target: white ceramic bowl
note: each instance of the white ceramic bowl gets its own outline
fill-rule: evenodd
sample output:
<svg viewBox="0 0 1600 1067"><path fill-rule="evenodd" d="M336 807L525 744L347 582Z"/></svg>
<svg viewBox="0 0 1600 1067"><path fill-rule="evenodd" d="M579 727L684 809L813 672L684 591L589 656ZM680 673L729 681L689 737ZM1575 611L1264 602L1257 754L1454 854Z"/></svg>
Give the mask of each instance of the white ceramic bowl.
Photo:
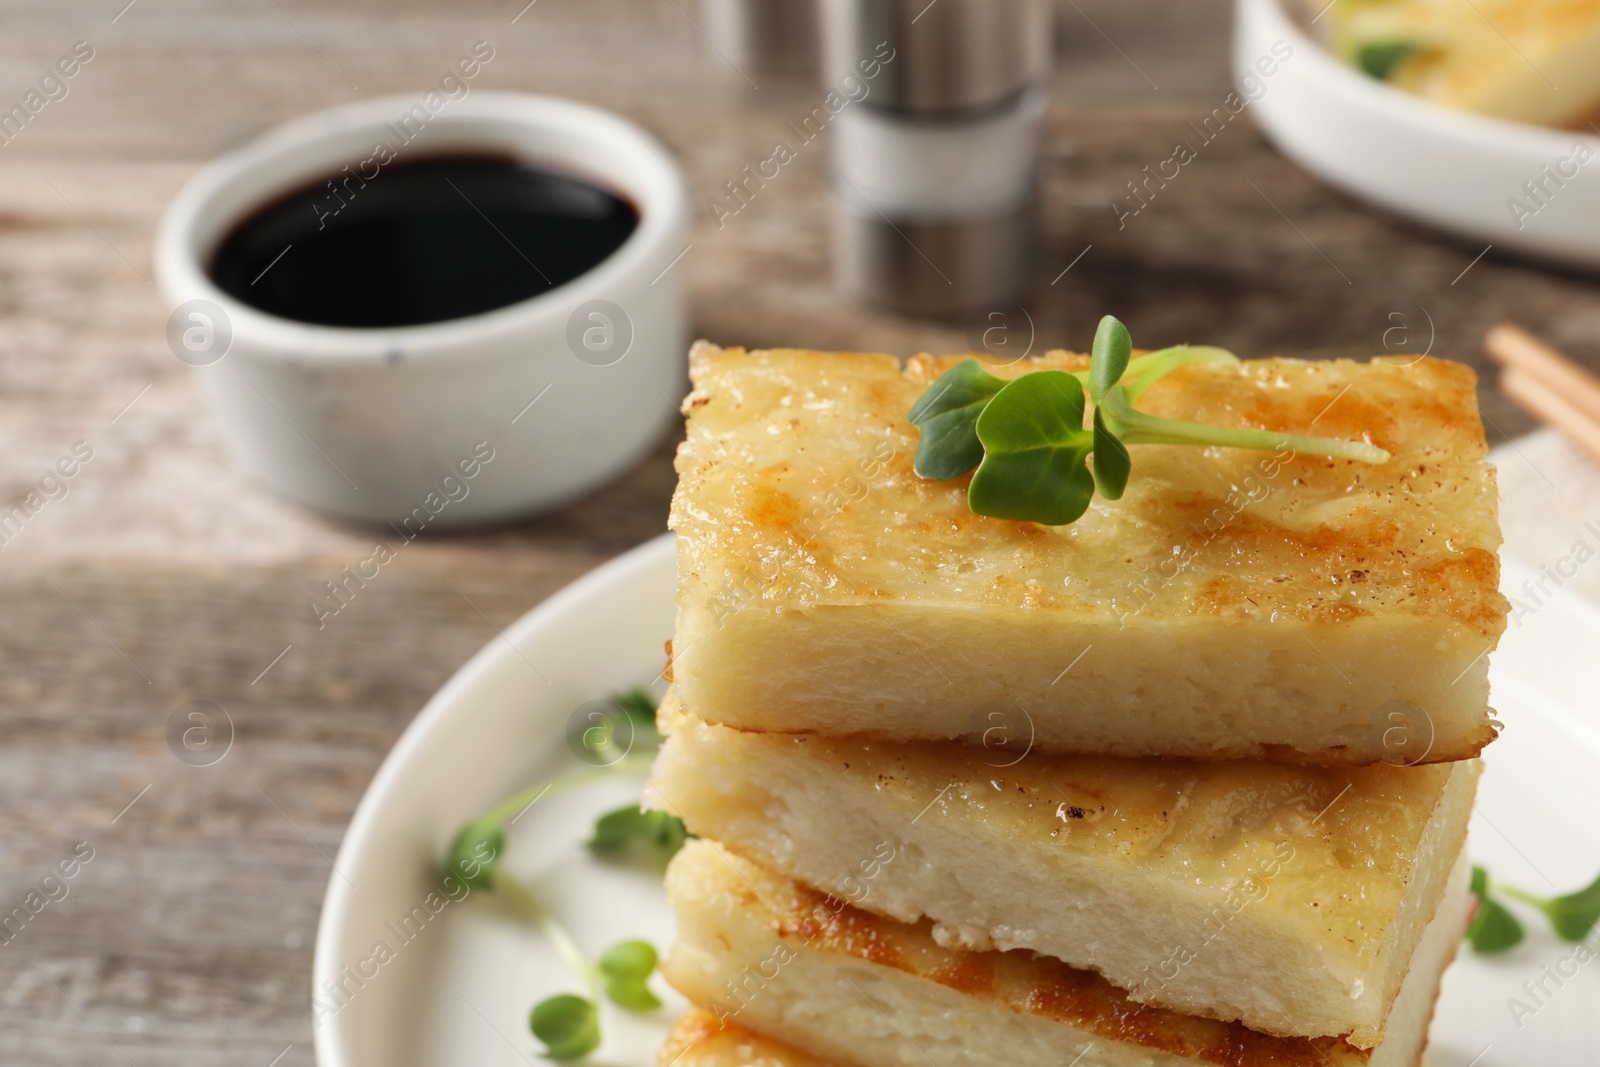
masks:
<svg viewBox="0 0 1600 1067"><path fill-rule="evenodd" d="M269 487L312 508L351 519L404 524L408 535L423 526L457 526L501 519L555 505L602 483L634 462L677 416L675 406L684 391L687 320L684 275L686 208L681 174L667 152L647 133L613 113L556 98L479 91L442 107L398 157L405 159L463 150L495 150L586 177L632 201L640 223L618 251L589 272L532 299L468 318L394 329L340 328L295 322L260 312L224 294L207 275L208 260L236 223L278 196L371 156L376 141L398 144L392 128L421 98L401 95L337 108L295 121L208 165L185 187L167 210L156 242L156 266L171 313L167 336L176 356L195 365L236 463Z"/></svg>
<svg viewBox="0 0 1600 1067"><path fill-rule="evenodd" d="M1284 42L1293 52L1269 77L1255 76L1266 89L1248 107L1270 139L1288 156L1340 189L1391 211L1475 241L1580 266L1600 266L1600 137L1505 121L1441 107L1373 79L1341 62L1286 12L1280 0L1237 0L1233 66L1238 79ZM1560 187L1546 180L1543 168L1560 169L1565 159L1568 176ZM1587 145L1595 158L1580 166L1572 160L1575 145ZM1523 183L1543 181L1547 194L1532 200ZM1531 215L1513 209L1513 199L1535 210Z"/></svg>

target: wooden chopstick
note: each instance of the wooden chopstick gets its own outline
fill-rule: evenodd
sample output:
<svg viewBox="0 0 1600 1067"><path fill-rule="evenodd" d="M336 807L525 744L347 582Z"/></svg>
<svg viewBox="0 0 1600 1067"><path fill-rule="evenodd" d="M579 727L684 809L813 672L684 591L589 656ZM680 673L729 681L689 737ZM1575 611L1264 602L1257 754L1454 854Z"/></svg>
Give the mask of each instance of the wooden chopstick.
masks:
<svg viewBox="0 0 1600 1067"><path fill-rule="evenodd" d="M1584 411L1569 402L1568 398L1541 380L1520 370L1509 370L1501 377L1500 386L1503 392L1525 410L1558 429L1570 439L1590 453L1595 459L1600 460L1600 424L1588 418Z"/></svg>
<svg viewBox="0 0 1600 1067"><path fill-rule="evenodd" d="M1505 394L1531 414L1562 432L1596 458L1600 460L1600 379L1529 332L1511 323L1500 323L1490 329L1485 338L1485 350L1505 370L1500 379L1500 388Z"/></svg>

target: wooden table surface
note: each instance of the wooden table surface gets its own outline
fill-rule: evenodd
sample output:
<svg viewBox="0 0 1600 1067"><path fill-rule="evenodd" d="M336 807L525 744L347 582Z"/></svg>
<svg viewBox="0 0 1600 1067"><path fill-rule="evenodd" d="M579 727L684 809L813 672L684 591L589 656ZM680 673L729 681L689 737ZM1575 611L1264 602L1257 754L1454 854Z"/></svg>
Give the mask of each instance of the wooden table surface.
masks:
<svg viewBox="0 0 1600 1067"><path fill-rule="evenodd" d="M8 107L80 39L95 50L63 99L51 102L0 151L0 505L9 510L79 441L94 452L69 488L0 548L0 912L14 908L81 841L95 856L0 952L0 1062L22 1064L304 1065L312 1062L308 972L320 902L345 825L383 755L428 695L499 627L592 566L661 532L672 483L670 438L635 470L582 502L510 529L419 542L320 632L308 603L322 581L370 552L370 532L328 524L268 495L226 465L213 419L162 338L166 309L151 283L151 236L165 202L202 161L313 108L427 86L479 39L496 49L475 87L557 93L617 109L656 133L682 160L698 210L689 257L695 333L723 342L911 351L968 349L965 328L902 320L840 303L829 288L824 146L813 146L723 229L703 203L821 98L813 84L762 77L754 89L702 44L689 0L347 0L3 0L0 99ZM1423 231L1333 193L1277 154L1247 121L1235 122L1121 231L1109 202L1227 95L1228 5L1222 0L1063 3L1046 156L1047 258L1034 311L1037 347L1085 346L1100 313L1117 312L1141 342L1212 341L1245 354L1362 355L1424 348L1480 365L1483 330L1502 316L1518 319L1593 366L1600 366L1600 290L1594 278L1543 268ZM1517 492L1594 501L1593 470L1550 434L1519 442ZM209 768L180 763L165 740L172 711L197 698L225 707L236 735L226 758ZM1493 439L1524 434L1532 424L1487 387L1481 395ZM1560 550L1566 527L1509 516L1533 552Z"/></svg>

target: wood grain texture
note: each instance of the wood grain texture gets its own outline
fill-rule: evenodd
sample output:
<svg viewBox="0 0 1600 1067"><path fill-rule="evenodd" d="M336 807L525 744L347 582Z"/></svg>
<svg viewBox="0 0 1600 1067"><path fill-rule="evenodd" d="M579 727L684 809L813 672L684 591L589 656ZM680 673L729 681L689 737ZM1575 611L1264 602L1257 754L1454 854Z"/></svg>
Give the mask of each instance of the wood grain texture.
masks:
<svg viewBox="0 0 1600 1067"><path fill-rule="evenodd" d="M371 550L372 532L325 523L265 494L227 466L216 427L161 333L167 312L151 284L151 238L164 203L201 162L289 118L327 105L426 87L477 39L497 50L475 87L557 93L617 109L656 133L683 161L696 209L689 271L695 332L723 343L941 352L971 347L969 326L915 322L841 303L829 288L825 137L721 227L705 203L821 100L813 84L760 77L755 89L702 44L689 0L457 0L447 6L420 0L6 0L0 4L0 104L18 100L75 40L91 41L96 58L0 152L0 503L9 509L75 441L95 451L65 498L51 503L0 550L0 911L12 909L77 841L90 841L96 856L0 953L0 1062L39 1064L310 1064L309 968L315 924L335 849L363 789L400 730L436 687L496 630L576 575L662 531L672 482L669 438L638 468L584 501L510 529L417 541L321 630L309 605L320 584ZM1424 232L1330 191L1277 154L1244 117L1233 123L1122 229L1110 204L1228 95L1226 0L1063 3L1044 171L1047 251L1031 309L1034 347L1085 347L1099 314L1116 311L1141 343L1208 341L1248 354L1366 355L1423 348L1485 366L1478 342L1490 322L1516 318L1590 366L1600 366L1600 289L1590 277L1541 268ZM213 768L180 764L164 742L168 715L193 698L224 706L237 732L233 750ZM1507 471L1508 492L1582 499L1593 473L1548 435L1527 443L1527 471ZM1528 420L1486 387L1480 395L1495 439L1526 432ZM1521 532L1536 553L1564 551L1560 523Z"/></svg>

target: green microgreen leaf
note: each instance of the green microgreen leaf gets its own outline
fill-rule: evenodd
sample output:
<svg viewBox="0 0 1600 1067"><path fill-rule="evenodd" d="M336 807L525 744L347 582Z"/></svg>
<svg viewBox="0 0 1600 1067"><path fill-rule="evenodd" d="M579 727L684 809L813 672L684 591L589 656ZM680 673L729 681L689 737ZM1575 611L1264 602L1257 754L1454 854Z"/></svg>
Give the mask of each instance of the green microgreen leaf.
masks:
<svg viewBox="0 0 1600 1067"><path fill-rule="evenodd" d="M498 819L483 818L467 824L458 834L451 846L447 862L447 870L468 885L478 889L492 889L494 881L494 872L505 845L504 831Z"/></svg>
<svg viewBox="0 0 1600 1067"><path fill-rule="evenodd" d="M1101 409L1096 408L1093 420L1093 473L1095 485L1102 497L1109 500L1118 500L1125 490L1131 471L1131 458L1125 445L1106 428Z"/></svg>
<svg viewBox="0 0 1600 1067"><path fill-rule="evenodd" d="M653 946L643 940L632 940L619 943L606 951L599 959L597 965L608 998L625 1009L636 1012L652 1012L661 1006L661 1001L648 989L647 980L657 967L658 955Z"/></svg>
<svg viewBox="0 0 1600 1067"><path fill-rule="evenodd" d="M1085 404L1083 388L1075 376L1059 371L1040 371L1012 380L992 399L977 420L977 432L985 453L969 487L969 506L974 513L999 518L1034 521L1050 525L1065 525L1078 519L1088 507L1095 483L1086 463L1093 447L1093 433L1083 428Z"/></svg>
<svg viewBox="0 0 1600 1067"><path fill-rule="evenodd" d="M676 852L688 837L686 827L679 817L657 810L642 810L638 804L632 804L607 812L597 820L587 847L597 851L617 850L635 844L640 844L660 850L669 855Z"/></svg>
<svg viewBox="0 0 1600 1067"><path fill-rule="evenodd" d="M1366 74L1379 80L1388 80L1402 62L1420 50L1420 45L1413 41L1401 39L1371 42L1361 45L1357 53L1357 63Z"/></svg>
<svg viewBox="0 0 1600 1067"><path fill-rule="evenodd" d="M1588 935L1600 920L1600 876L1595 881L1575 892L1550 898L1542 898L1511 886L1498 883L1492 884L1495 890L1533 905L1543 912L1558 936L1570 941L1580 941Z"/></svg>
<svg viewBox="0 0 1600 1067"><path fill-rule="evenodd" d="M1104 315L1099 323L1092 344L1090 369L1088 376L1088 390L1092 400L1098 405L1107 391L1121 381L1128 368L1132 350L1131 338L1124 324L1111 315Z"/></svg>
<svg viewBox="0 0 1600 1067"><path fill-rule="evenodd" d="M609 701L596 701L586 715L570 724L569 742L575 754L591 765L606 766L619 761L631 753L636 733L631 717Z"/></svg>
<svg viewBox="0 0 1600 1067"><path fill-rule="evenodd" d="M1524 931L1519 921L1502 905L1491 896L1488 875L1483 867L1473 866L1470 886L1479 903L1478 911L1467 929L1466 937L1476 952L1486 954L1507 950L1524 939Z"/></svg>
<svg viewBox="0 0 1600 1067"><path fill-rule="evenodd" d="M637 729L644 729L652 732L656 731L656 715L658 703L652 694L644 687L635 687L613 696L612 700Z"/></svg>
<svg viewBox="0 0 1600 1067"><path fill-rule="evenodd" d="M908 414L908 420L920 430L920 438L913 467L919 476L929 480L944 480L959 477L976 467L985 454L976 430L977 419L986 406L1005 386L1006 382L989 374L976 359L968 358L940 376L918 400Z"/></svg>
<svg viewBox="0 0 1600 1067"><path fill-rule="evenodd" d="M529 1026L534 1036L546 1045L545 1058L560 1061L579 1059L598 1048L601 1039L597 1006L590 1000L571 994L562 994L541 1001L530 1011Z"/></svg>
<svg viewBox="0 0 1600 1067"><path fill-rule="evenodd" d="M1130 404L1137 401L1144 392L1159 379L1181 367L1194 363L1223 362L1236 364L1240 362L1237 356L1225 349L1212 346L1178 345L1155 351L1132 361L1122 383Z"/></svg>
<svg viewBox="0 0 1600 1067"><path fill-rule="evenodd" d="M1600 920L1600 876L1581 890L1545 901L1541 907L1558 935L1569 941L1578 941L1586 937Z"/></svg>

